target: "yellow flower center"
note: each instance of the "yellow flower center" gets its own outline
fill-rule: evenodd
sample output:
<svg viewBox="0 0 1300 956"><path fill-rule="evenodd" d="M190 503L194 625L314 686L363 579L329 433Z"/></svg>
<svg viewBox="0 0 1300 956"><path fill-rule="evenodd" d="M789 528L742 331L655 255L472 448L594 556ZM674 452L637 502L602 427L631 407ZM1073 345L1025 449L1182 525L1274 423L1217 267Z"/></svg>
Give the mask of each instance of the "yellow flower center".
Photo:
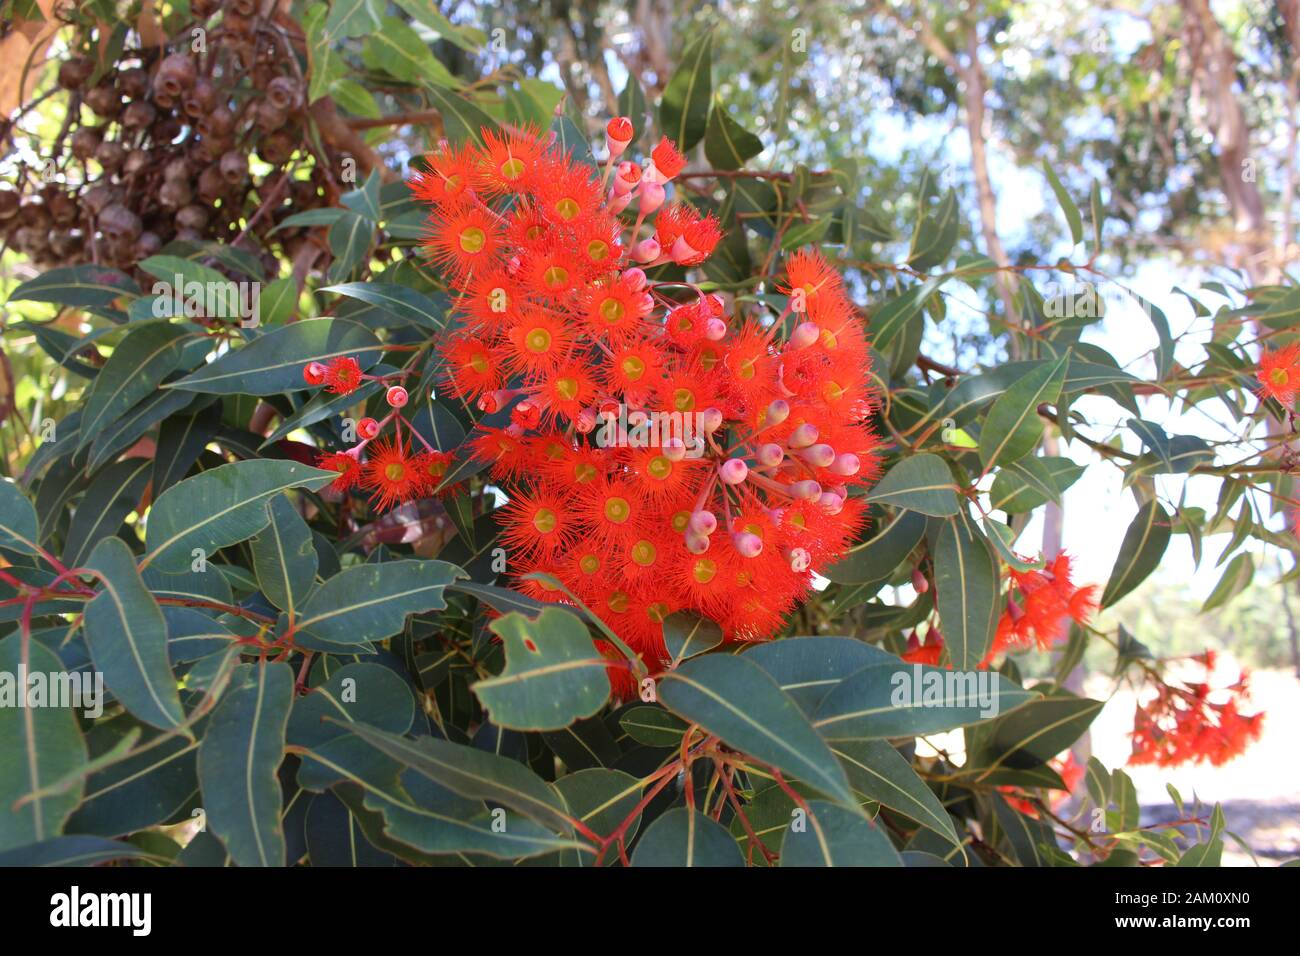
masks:
<svg viewBox="0 0 1300 956"><path fill-rule="evenodd" d="M580 484L587 483L594 479L598 473L594 465L584 462L580 462L574 466L574 477L576 482Z"/></svg>
<svg viewBox="0 0 1300 956"><path fill-rule="evenodd" d="M664 480L672 473L672 463L666 456L658 455L651 459L647 466L647 472L649 476L657 480Z"/></svg>
<svg viewBox="0 0 1300 956"><path fill-rule="evenodd" d="M534 515L532 523L535 529L542 535L548 534L555 530L557 523L557 517L553 510L546 508L540 508Z"/></svg>
<svg viewBox="0 0 1300 956"><path fill-rule="evenodd" d="M655 623L662 623L669 613L669 606L664 602L654 602L647 607L646 612L651 621Z"/></svg>
<svg viewBox="0 0 1300 956"><path fill-rule="evenodd" d="M512 156L501 165L500 171L503 178L510 181L515 180L521 177L525 170L525 165L521 159Z"/></svg>
<svg viewBox="0 0 1300 956"><path fill-rule="evenodd" d="M550 349L552 342L552 336L548 329L540 328L533 328L525 338L525 346L527 350L535 354L541 354L546 352Z"/></svg>
<svg viewBox="0 0 1300 956"><path fill-rule="evenodd" d="M599 558L593 554L587 554L582 557L578 563L580 570L585 574L590 575L594 574L600 569L601 563Z"/></svg>
<svg viewBox="0 0 1300 956"><path fill-rule="evenodd" d="M567 197L558 200L555 204L555 210L560 219L565 221L569 221L577 217L581 211L578 202L571 198Z"/></svg>
<svg viewBox="0 0 1300 956"><path fill-rule="evenodd" d="M612 297L604 299L599 308L599 312L602 319L608 324L613 325L621 321L626 313L626 310L622 303Z"/></svg>
<svg viewBox="0 0 1300 956"><path fill-rule="evenodd" d="M635 543L630 552L631 559L638 565L646 568L655 562L657 555L657 550L651 541L643 539Z"/></svg>
<svg viewBox="0 0 1300 956"><path fill-rule="evenodd" d="M715 576L717 572L717 565L712 559L704 558L700 558L695 561L692 568L692 575L695 581L701 584L708 584Z"/></svg>
<svg viewBox="0 0 1300 956"><path fill-rule="evenodd" d="M608 243L602 240L597 239L589 242L587 246L587 253L590 260L594 262L599 262L604 260L610 254L610 247Z"/></svg>
<svg viewBox="0 0 1300 956"><path fill-rule="evenodd" d="M689 389L683 388L677 388L673 394L673 404L675 409L680 412L685 412L692 411L695 407L695 397Z"/></svg>
<svg viewBox="0 0 1300 956"><path fill-rule="evenodd" d="M562 377L556 381L555 386L558 393L565 399L571 401L577 396L579 387L578 382L575 377Z"/></svg>
<svg viewBox="0 0 1300 956"><path fill-rule="evenodd" d="M488 371L489 365L486 356L482 353L476 353L469 359L468 366L475 372L482 375Z"/></svg>
<svg viewBox="0 0 1300 956"><path fill-rule="evenodd" d="M482 251L486 243L486 235L483 229L471 226L462 230L459 236L459 243L461 250L468 254L475 254Z"/></svg>
<svg viewBox="0 0 1300 956"><path fill-rule="evenodd" d="M553 265L546 269L543 275L543 281L546 286L553 290L562 288L567 284L569 275L568 271L562 267L557 265Z"/></svg>
<svg viewBox="0 0 1300 956"><path fill-rule="evenodd" d="M607 603L610 610L616 613L624 613L628 610L629 597L624 591L615 591L609 598Z"/></svg>
<svg viewBox="0 0 1300 956"><path fill-rule="evenodd" d="M630 506L625 498L615 496L607 499L603 508L605 518L611 522L618 524L626 522L630 516Z"/></svg>
<svg viewBox="0 0 1300 956"><path fill-rule="evenodd" d="M1283 387L1287 385L1289 381L1289 374L1287 370L1282 368L1274 368L1269 373L1269 379L1274 386Z"/></svg>
<svg viewBox="0 0 1300 956"><path fill-rule="evenodd" d="M674 514L671 519L671 526L675 532L682 533L685 531L690 518L690 511L683 510Z"/></svg>
<svg viewBox="0 0 1300 956"><path fill-rule="evenodd" d="M622 359L621 366L623 373L628 380L634 382L639 380L645 372L646 366L645 362L641 358L634 356L630 356Z"/></svg>
<svg viewBox="0 0 1300 956"><path fill-rule="evenodd" d="M845 389L837 383L833 381L827 381L823 386L822 391L824 399L829 402L839 401L845 395Z"/></svg>
<svg viewBox="0 0 1300 956"><path fill-rule="evenodd" d="M391 482L398 482L403 481L406 477L406 469L404 463L398 462L391 462L385 466L384 473L387 480Z"/></svg>

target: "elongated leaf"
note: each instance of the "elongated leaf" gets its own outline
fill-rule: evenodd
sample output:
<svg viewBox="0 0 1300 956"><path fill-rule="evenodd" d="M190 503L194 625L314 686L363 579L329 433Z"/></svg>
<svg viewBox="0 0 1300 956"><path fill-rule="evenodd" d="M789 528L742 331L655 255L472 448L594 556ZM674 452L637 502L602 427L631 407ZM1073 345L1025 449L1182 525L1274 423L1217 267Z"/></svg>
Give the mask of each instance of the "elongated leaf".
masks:
<svg viewBox="0 0 1300 956"><path fill-rule="evenodd" d="M847 584L870 584L885 580L912 551L924 535L927 521L920 512L902 510L885 523L874 526L867 538L849 548L842 559L835 564L819 570L823 575L833 582Z"/></svg>
<svg viewBox="0 0 1300 956"><path fill-rule="evenodd" d="M659 699L669 709L743 751L794 776L854 810L858 809L841 767L795 703L760 666L744 657L724 655L709 655L691 660L662 676L659 683Z"/></svg>
<svg viewBox="0 0 1300 956"><path fill-rule="evenodd" d="M980 457L986 469L991 469L995 464L1015 462L1033 450L1043 434L1044 425L1037 411L1039 404L1057 402L1065 378L1068 355L1063 355L1054 362L1046 363L1035 368L1006 390L991 408L980 433Z"/></svg>
<svg viewBox="0 0 1300 956"><path fill-rule="evenodd" d="M447 585L465 575L458 567L441 561L402 560L350 567L324 582L301 607L297 627L301 631L338 644L351 644L385 639L401 631L408 614L445 608L444 591Z"/></svg>
<svg viewBox="0 0 1300 956"><path fill-rule="evenodd" d="M450 742L427 737L412 740L361 724L350 724L347 729L383 753L424 777L466 797L487 800L515 809L558 832L572 833L572 825L561 800L540 778L524 765L505 757Z"/></svg>
<svg viewBox="0 0 1300 956"><path fill-rule="evenodd" d="M144 564L165 572L188 570L195 558L196 549L206 561L220 549L247 539L262 530L268 522L267 503L279 493L292 488L320 489L337 477L336 473L282 460L246 460L223 465L179 482L161 495L150 510L146 532L147 553Z"/></svg>
<svg viewBox="0 0 1300 956"><path fill-rule="evenodd" d="M763 144L759 138L745 129L730 116L722 103L715 100L709 112L704 140L705 154L714 168L728 170L739 169L751 158L762 152Z"/></svg>
<svg viewBox="0 0 1300 956"><path fill-rule="evenodd" d="M722 643L723 633L719 625L692 612L683 612L672 613L663 621L663 631L665 646L668 652L671 667L675 667L686 659L708 651Z"/></svg>
<svg viewBox="0 0 1300 956"><path fill-rule="evenodd" d="M118 344L96 378L83 409L80 441L83 446L87 444L139 402L152 394L167 375L175 369L180 359L182 341L194 333L183 327L162 322L151 322L129 332Z"/></svg>
<svg viewBox="0 0 1300 956"><path fill-rule="evenodd" d="M1101 600L1101 608L1109 607L1131 591L1157 567L1168 545L1171 536L1172 518L1159 502L1153 499L1141 507L1127 530Z"/></svg>
<svg viewBox="0 0 1300 956"><path fill-rule="evenodd" d="M470 685L497 725L520 730L550 730L563 728L600 710L611 692L606 670L608 663L595 648L586 625L575 615L561 608L547 607L535 619L515 612L493 621L490 629L502 639L507 664L501 673Z"/></svg>
<svg viewBox="0 0 1300 956"><path fill-rule="evenodd" d="M63 559L68 567L80 567L99 540L116 533L129 513L136 509L151 475L153 463L150 458L130 458L112 465L94 478L77 507L66 536Z"/></svg>
<svg viewBox="0 0 1300 956"><path fill-rule="evenodd" d="M932 213L925 215L913 236L908 261L913 268L925 272L944 261L950 253L957 239L960 218L957 207L955 191L949 189L944 198Z"/></svg>
<svg viewBox="0 0 1300 956"><path fill-rule="evenodd" d="M871 664L894 663L898 659L885 650L849 637L833 636L789 638L755 645L745 652L745 658L763 668L806 714L813 714L827 693L846 677Z"/></svg>
<svg viewBox="0 0 1300 956"><path fill-rule="evenodd" d="M294 674L289 664L239 665L226 693L211 716L198 754L198 773L208 826L221 838L235 863L241 866L283 866L286 861L285 839L281 822L281 787L276 774L284 755L286 729L293 700Z"/></svg>
<svg viewBox="0 0 1300 956"><path fill-rule="evenodd" d="M1226 604L1248 587L1253 579L1255 569L1253 556L1248 552L1242 552L1235 556L1228 565L1212 592L1202 605L1201 612L1203 613Z"/></svg>
<svg viewBox="0 0 1300 956"><path fill-rule="evenodd" d="M946 647L952 666L960 670L971 670L983 660L991 646L998 619L1001 576L999 564L989 543L965 514L959 514L943 523L935 546L934 561L935 600L942 624Z"/></svg>
<svg viewBox="0 0 1300 956"><path fill-rule="evenodd" d="M97 836L69 835L56 837L0 854L0 868L19 867L87 867L118 860L138 859L155 862L167 861L141 848L128 843L105 839Z"/></svg>
<svg viewBox="0 0 1300 956"><path fill-rule="evenodd" d="M39 538L38 521L35 509L12 480L0 478L0 547L27 554L39 554Z"/></svg>
<svg viewBox="0 0 1300 956"><path fill-rule="evenodd" d="M304 388L303 368L313 361L325 363L335 358L349 357L357 361L363 372L382 358L383 350L374 333L361 324L344 319L322 318L297 322L267 331L176 382L168 383L166 387L217 394L239 393L260 396Z"/></svg>
<svg viewBox="0 0 1300 956"><path fill-rule="evenodd" d="M922 825L934 830L956 847L960 842L950 817L939 800L920 778L909 762L888 741L878 740L839 741L832 745L832 750L845 768L851 786L858 793L896 811Z"/></svg>
<svg viewBox="0 0 1300 956"><path fill-rule="evenodd" d="M663 134L676 143L678 150L688 153L705 135L712 96L712 33L706 32L689 43L681 56L676 69L669 79L660 102L659 124Z"/></svg>
<svg viewBox="0 0 1300 956"><path fill-rule="evenodd" d="M1065 189L1050 164L1044 159L1043 166L1044 172L1066 219L1070 230L1072 240L1076 245L1083 241L1083 225L1081 216L1078 208Z"/></svg>
<svg viewBox="0 0 1300 956"><path fill-rule="evenodd" d="M833 741L912 736L936 733L990 719L1039 696L990 671L964 672L899 661L868 666L846 678L823 698L812 724L828 740Z"/></svg>
<svg viewBox="0 0 1300 956"><path fill-rule="evenodd" d="M117 761L91 775L86 782L84 800L68 822L68 830L107 837L125 835L165 821L186 805L196 794L198 787L196 771L197 744L177 735L134 755Z"/></svg>
<svg viewBox="0 0 1300 956"><path fill-rule="evenodd" d="M999 469L990 491L990 502L993 508L1005 511L1009 514L1028 512L1050 500L1054 501L1082 475L1084 468L1067 458L1052 456L1028 456L1017 462L1008 464Z"/></svg>
<svg viewBox="0 0 1300 956"><path fill-rule="evenodd" d="M286 496L278 495L271 499L268 507L269 523L250 543L254 569L261 590L268 600L279 609L292 612L305 601L314 583L318 562L310 528Z"/></svg>
<svg viewBox="0 0 1300 956"><path fill-rule="evenodd" d="M806 815L801 809L796 816L797 826L793 824L787 828L781 845L780 862L781 867L864 867L903 866L901 858L880 827L862 816L853 814L834 804L819 800L810 800Z"/></svg>
<svg viewBox="0 0 1300 956"><path fill-rule="evenodd" d="M636 867L743 867L744 860L737 842L723 826L696 810L685 807L676 807L660 815L648 828L639 841L632 857L632 865Z"/></svg>
<svg viewBox="0 0 1300 956"><path fill-rule="evenodd" d="M144 722L165 729L178 726L184 718L168 655L166 625L161 610L141 579L132 552L120 538L110 537L101 541L91 553L85 566L97 572L101 587L100 593L87 604L84 616L86 640L96 669L102 673L106 685L129 711Z"/></svg>
<svg viewBox="0 0 1300 956"><path fill-rule="evenodd" d="M865 500L899 507L937 517L945 517L958 513L955 483L946 463L937 455L924 453L905 458L888 471L866 496Z"/></svg>
<svg viewBox="0 0 1300 956"><path fill-rule="evenodd" d="M59 305L84 308L110 306L123 295L134 296L140 294L137 285L129 276L119 270L97 265L87 264L55 268L19 285L9 297L10 303L21 300L53 303Z"/></svg>
<svg viewBox="0 0 1300 956"><path fill-rule="evenodd" d="M497 125L488 114L468 99L456 93L444 90L436 85L430 85L425 87L425 94L442 115L447 136L452 143L458 145L468 142L478 145L483 145L481 129L493 130Z"/></svg>
<svg viewBox="0 0 1300 956"><path fill-rule="evenodd" d="M15 803L77 772L87 762L87 749L74 711L47 696L58 688L50 683L66 670L57 656L38 642L31 641L25 661L19 633L0 639L0 808L0 852L57 836L82 797L83 782L61 791L33 797L18 808ZM40 674L46 689L41 699L34 696L38 686L19 679L19 675L28 680ZM39 865L33 859L23 865Z"/></svg>
<svg viewBox="0 0 1300 956"><path fill-rule="evenodd" d="M140 402L110 425L96 437L93 437L87 467L87 471L94 472L124 449L131 445L152 426L185 407L193 400L193 395L181 392L159 391Z"/></svg>
<svg viewBox="0 0 1300 956"><path fill-rule="evenodd" d="M381 282L362 283L358 282L326 287L321 292L334 292L385 309L400 319L429 329L440 330L445 326L444 312L427 296L413 289L393 283Z"/></svg>
<svg viewBox="0 0 1300 956"><path fill-rule="evenodd" d="M1105 702L1064 693L1060 693L1029 702L1011 713L979 728L977 740L964 769L977 774L977 779L983 778L997 768L1030 769L1041 765L1073 745L1087 729L1102 709Z"/></svg>

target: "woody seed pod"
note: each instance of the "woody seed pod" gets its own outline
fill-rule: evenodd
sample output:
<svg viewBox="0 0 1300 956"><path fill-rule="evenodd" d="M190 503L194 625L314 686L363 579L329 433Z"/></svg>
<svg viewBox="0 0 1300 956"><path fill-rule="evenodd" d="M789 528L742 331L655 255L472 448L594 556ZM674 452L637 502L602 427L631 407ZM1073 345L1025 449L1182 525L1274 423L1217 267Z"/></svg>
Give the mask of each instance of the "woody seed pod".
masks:
<svg viewBox="0 0 1300 956"><path fill-rule="evenodd" d="M177 209L189 203L192 198L192 190L190 184L184 180L168 180L163 183L159 190L159 200L164 207L170 209Z"/></svg>
<svg viewBox="0 0 1300 956"><path fill-rule="evenodd" d="M191 88L196 78L196 68L194 60L186 53L171 53L160 63L153 84L155 93L159 93L175 101Z"/></svg>
<svg viewBox="0 0 1300 956"><path fill-rule="evenodd" d="M296 79L286 76L276 76L267 86L266 93L267 101L283 112L289 112L299 107L301 98L301 86Z"/></svg>
<svg viewBox="0 0 1300 956"><path fill-rule="evenodd" d="M114 118L121 109L121 98L112 81L108 80L101 83L87 91L84 96L84 103L97 115L104 118Z"/></svg>
<svg viewBox="0 0 1300 956"><path fill-rule="evenodd" d="M137 149L129 152L122 166L122 174L129 177L138 175L146 169L150 162L150 155L148 151L141 149Z"/></svg>
<svg viewBox="0 0 1300 956"><path fill-rule="evenodd" d="M175 221L177 228L200 231L206 227L210 217L209 212L205 207L195 204L189 204L180 209L176 214Z"/></svg>
<svg viewBox="0 0 1300 956"><path fill-rule="evenodd" d="M94 64L90 57L79 55L73 57L61 64L58 73L58 82L61 87L70 90L80 89L94 72Z"/></svg>
<svg viewBox="0 0 1300 956"><path fill-rule="evenodd" d="M114 203L103 210L97 218L100 230L111 242L124 239L132 241L140 234L142 227L140 217L121 203Z"/></svg>
<svg viewBox="0 0 1300 956"><path fill-rule="evenodd" d="M78 204L72 196L62 191L50 197L46 204L52 221L55 225L66 226L76 221L78 214Z"/></svg>
<svg viewBox="0 0 1300 956"><path fill-rule="evenodd" d="M18 193L9 189L4 189L0 191L0 220L6 220L10 219L16 215L18 211L20 202Z"/></svg>
<svg viewBox="0 0 1300 956"><path fill-rule="evenodd" d="M152 125L157 117L157 108L146 100L138 100L129 104L122 113L121 123L125 129L144 129Z"/></svg>
<svg viewBox="0 0 1300 956"><path fill-rule="evenodd" d="M129 99L136 100L144 98L149 90L148 73L143 68L134 67L119 72L117 79L117 85L122 94Z"/></svg>
<svg viewBox="0 0 1300 956"><path fill-rule="evenodd" d="M256 109L256 125L265 133L270 133L282 127L287 121L287 113L274 105L268 98L260 102Z"/></svg>
<svg viewBox="0 0 1300 956"><path fill-rule="evenodd" d="M200 118L197 125L200 134L204 136L227 136L233 131L235 124L235 117L228 107L220 105L215 107L205 116Z"/></svg>
<svg viewBox="0 0 1300 956"><path fill-rule="evenodd" d="M214 164L203 169L198 180L198 193L201 200L209 204L213 203L222 196L227 187L227 183L221 174L218 166Z"/></svg>
<svg viewBox="0 0 1300 956"><path fill-rule="evenodd" d="M246 178L248 174L248 157L246 153L230 150L221 155L219 167L223 178L232 186L241 184Z"/></svg>
<svg viewBox="0 0 1300 956"><path fill-rule="evenodd" d="M199 78L182 99L183 112L192 119L198 119L210 112L216 104L217 94L216 88L211 81L205 78Z"/></svg>
<svg viewBox="0 0 1300 956"><path fill-rule="evenodd" d="M92 157L102 142L102 137L98 129L83 126L74 131L70 138L70 148L74 157L80 161L84 162Z"/></svg>
<svg viewBox="0 0 1300 956"><path fill-rule="evenodd" d="M122 165L126 157L126 150L119 142L110 140L101 143L95 152L95 158L106 172L116 172Z"/></svg>

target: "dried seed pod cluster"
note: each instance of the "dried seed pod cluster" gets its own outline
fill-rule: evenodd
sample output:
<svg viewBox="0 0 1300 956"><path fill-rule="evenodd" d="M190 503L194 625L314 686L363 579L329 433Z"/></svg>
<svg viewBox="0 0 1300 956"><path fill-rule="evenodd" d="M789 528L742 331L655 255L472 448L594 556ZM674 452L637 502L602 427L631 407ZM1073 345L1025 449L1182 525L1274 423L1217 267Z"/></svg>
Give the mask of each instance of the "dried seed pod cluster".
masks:
<svg viewBox="0 0 1300 956"><path fill-rule="evenodd" d="M14 188L0 187L0 241L42 267L92 262L128 269L173 241L227 241L270 262L273 253L292 257L306 237L305 230L273 230L289 213L331 203L341 189L337 179L347 156L330 152L330 145L309 147L303 133L307 88L290 32L259 16L259 6L249 0L196 0L189 5L194 20L178 32L169 46L129 49L105 72L92 52L74 53L58 66L57 83L66 93L68 120L54 142L28 142L40 165L21 169ZM0 132L5 138L22 136L22 122ZM253 212L269 200L272 207L249 223ZM93 52L94 37L87 35L80 46Z"/></svg>

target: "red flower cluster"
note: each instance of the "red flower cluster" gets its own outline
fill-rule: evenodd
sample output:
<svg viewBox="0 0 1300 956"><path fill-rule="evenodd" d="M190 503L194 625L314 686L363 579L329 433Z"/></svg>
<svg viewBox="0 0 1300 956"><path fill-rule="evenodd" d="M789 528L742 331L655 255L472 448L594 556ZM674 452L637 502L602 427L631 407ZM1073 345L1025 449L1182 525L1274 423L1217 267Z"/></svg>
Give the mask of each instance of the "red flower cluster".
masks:
<svg viewBox="0 0 1300 956"><path fill-rule="evenodd" d="M1097 585L1079 587L1072 582L1072 558L1063 551L1042 570L1022 571L1008 567L1010 586L1006 608L999 620L993 644L985 663L1002 652L1035 644L1040 649L1048 649L1065 635L1070 621L1084 623L1097 608Z"/></svg>
<svg viewBox="0 0 1300 956"><path fill-rule="evenodd" d="M355 425L360 442L346 452L320 453L316 463L320 468L337 472L338 476L328 487L339 494L358 487L370 491L372 505L379 510L387 510L404 502L437 493L442 497L452 490L435 491L446 475L453 457L451 453L434 449L414 428L407 428L426 449L415 454L402 435L404 421L400 410L408 404L409 396L401 385L392 385L386 392L385 399L391 410L382 421L364 417ZM378 377L363 374L356 359L341 356L327 363L311 362L303 369L304 379L311 385L321 385L334 394L351 394L367 379L378 381ZM378 438L390 422L395 432L391 439ZM365 462L360 456L371 444Z"/></svg>
<svg viewBox="0 0 1300 956"><path fill-rule="evenodd" d="M1263 712L1243 715L1239 707L1249 699L1248 674L1243 670L1234 682L1220 688L1210 687L1216 660L1212 650L1194 658L1205 666L1205 682L1186 685L1172 685L1161 681L1154 699L1136 706L1132 741L1133 751L1129 763L1173 766L1191 762L1206 762L1220 766L1242 753L1262 732Z"/></svg>
<svg viewBox="0 0 1300 956"><path fill-rule="evenodd" d="M1300 386L1300 343L1296 343L1278 350L1263 352L1256 375L1259 382L1257 390L1261 396L1274 398L1284 406L1289 408L1293 406Z"/></svg>
<svg viewBox="0 0 1300 956"><path fill-rule="evenodd" d="M1052 790L1048 803L1049 808L1054 812L1066 803L1086 774L1086 767L1075 758L1073 751L1067 750L1048 762L1048 766L1057 772L1066 786L1066 790ZM1019 812L1032 818L1039 817L1038 807L1023 795L1024 791L1014 786L998 786L998 790L1009 804Z"/></svg>
<svg viewBox="0 0 1300 956"><path fill-rule="evenodd" d="M665 204L666 187L686 163L671 141L662 139L644 165L616 160L632 141L631 123L621 117L609 125L604 175L554 148L551 136L527 131L484 132L484 146L443 147L413 180L414 193L433 207L425 249L455 288L460 324L440 345L448 390L490 412L512 407L508 426L479 429L471 444L510 498L499 515L512 573L550 572L656 667L664 657L661 623L670 613L689 609L719 622L730 640L765 639L811 587L812 568L838 558L863 524L863 505L848 490L875 478L878 440L865 420L877 402L864 330L836 272L817 253L796 252L786 264L790 308L777 319L731 317L729 301L682 281L658 281L646 272L662 265L694 266L708 259L722 235L718 220L680 200ZM564 598L536 581L522 581L522 588L545 601ZM635 201L638 209L630 227L617 217Z"/></svg>

